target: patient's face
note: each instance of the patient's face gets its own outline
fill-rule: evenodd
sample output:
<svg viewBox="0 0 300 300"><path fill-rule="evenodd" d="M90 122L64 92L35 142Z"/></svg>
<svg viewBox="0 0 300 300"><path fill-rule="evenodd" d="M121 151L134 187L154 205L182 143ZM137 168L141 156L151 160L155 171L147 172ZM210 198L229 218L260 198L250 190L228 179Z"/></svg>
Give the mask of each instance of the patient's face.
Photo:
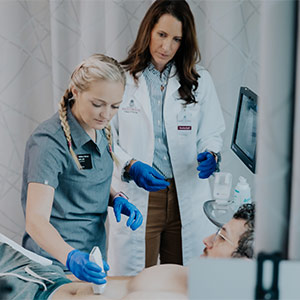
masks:
<svg viewBox="0 0 300 300"><path fill-rule="evenodd" d="M213 234L204 239L203 242L206 247L203 252L201 256L206 257L221 257L225 258L227 257L231 257L231 255L238 246L238 242L241 236L246 230L245 224L245 220L239 219L232 219L224 225L218 234Z"/></svg>

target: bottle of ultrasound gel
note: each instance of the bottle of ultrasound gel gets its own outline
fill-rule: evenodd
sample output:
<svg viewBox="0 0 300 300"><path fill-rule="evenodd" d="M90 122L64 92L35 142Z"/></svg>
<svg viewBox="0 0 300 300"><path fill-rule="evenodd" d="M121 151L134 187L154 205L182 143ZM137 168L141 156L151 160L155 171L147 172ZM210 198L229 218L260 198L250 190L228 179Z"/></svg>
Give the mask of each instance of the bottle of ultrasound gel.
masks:
<svg viewBox="0 0 300 300"><path fill-rule="evenodd" d="M251 196L250 187L246 180L247 179L240 175L239 180L234 190L234 195L233 200L236 208L237 206L237 209L240 205L248 203L251 203Z"/></svg>

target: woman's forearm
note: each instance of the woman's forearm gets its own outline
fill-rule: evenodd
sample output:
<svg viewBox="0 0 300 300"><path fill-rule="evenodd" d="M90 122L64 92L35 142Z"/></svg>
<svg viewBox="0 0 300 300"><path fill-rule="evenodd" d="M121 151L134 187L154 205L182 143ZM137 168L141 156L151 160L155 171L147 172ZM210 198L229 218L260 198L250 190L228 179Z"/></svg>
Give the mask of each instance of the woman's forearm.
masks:
<svg viewBox="0 0 300 300"><path fill-rule="evenodd" d="M75 249L66 243L56 229L50 224L48 220L41 216L35 216L34 220L31 219L26 221L26 231L40 247L62 263L62 264L66 265L67 256L70 251Z"/></svg>
<svg viewBox="0 0 300 300"><path fill-rule="evenodd" d="M55 258L65 265L68 253L73 249L70 245L66 243L58 232L50 222L54 193L54 188L50 186L38 183L29 183L28 187L26 209L26 231L39 246Z"/></svg>

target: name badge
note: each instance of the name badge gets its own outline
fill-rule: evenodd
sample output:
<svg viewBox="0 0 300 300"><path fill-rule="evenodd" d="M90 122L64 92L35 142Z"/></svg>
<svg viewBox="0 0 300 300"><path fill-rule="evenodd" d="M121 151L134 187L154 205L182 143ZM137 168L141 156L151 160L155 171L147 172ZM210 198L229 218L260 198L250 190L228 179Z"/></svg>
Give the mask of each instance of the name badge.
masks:
<svg viewBox="0 0 300 300"><path fill-rule="evenodd" d="M90 154L81 154L77 155L77 157L83 169L92 169L92 165L91 156Z"/></svg>
<svg viewBox="0 0 300 300"><path fill-rule="evenodd" d="M189 113L185 107L178 113L177 118L177 129L179 134L182 135L187 135L191 133L192 129L192 115L190 111Z"/></svg>

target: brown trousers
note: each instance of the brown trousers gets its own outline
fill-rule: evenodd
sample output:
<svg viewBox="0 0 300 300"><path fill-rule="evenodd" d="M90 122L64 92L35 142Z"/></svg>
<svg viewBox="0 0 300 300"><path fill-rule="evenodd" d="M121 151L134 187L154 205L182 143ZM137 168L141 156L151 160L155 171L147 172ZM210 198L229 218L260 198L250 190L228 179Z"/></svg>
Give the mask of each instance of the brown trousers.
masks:
<svg viewBox="0 0 300 300"><path fill-rule="evenodd" d="M169 179L170 185L166 189L155 192L150 192L148 205L148 209L146 229L146 259L145 266L149 267L157 264L159 256L161 264L165 264L170 263L182 265L182 250L181 227L180 213L179 209L175 183L173 179Z"/></svg>

